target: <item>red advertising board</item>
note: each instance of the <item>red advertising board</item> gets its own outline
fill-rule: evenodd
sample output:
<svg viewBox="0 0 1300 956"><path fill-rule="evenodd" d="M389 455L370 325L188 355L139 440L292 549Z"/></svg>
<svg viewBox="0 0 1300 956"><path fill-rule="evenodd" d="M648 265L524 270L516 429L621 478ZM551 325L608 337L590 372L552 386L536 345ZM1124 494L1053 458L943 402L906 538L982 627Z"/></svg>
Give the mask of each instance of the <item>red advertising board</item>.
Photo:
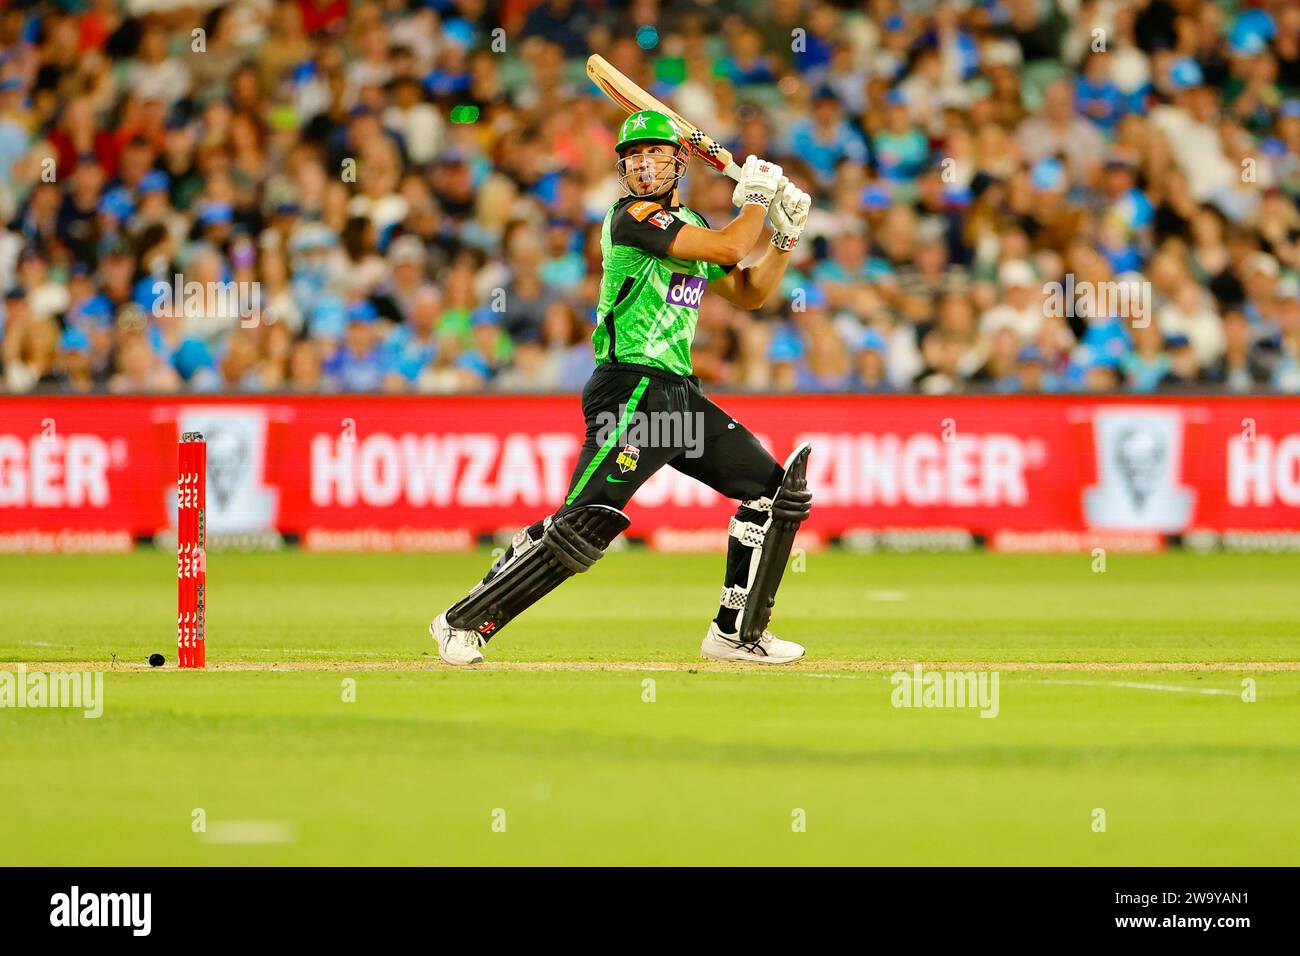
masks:
<svg viewBox="0 0 1300 956"><path fill-rule="evenodd" d="M582 420L576 397L473 397L281 396L260 398L0 397L0 550L104 549L167 531L174 524L176 440L182 431L202 431L208 439L208 507L213 537L272 532L296 536L309 548L418 549L469 546L479 534L517 527L553 511L564 495L581 440ZM868 529L957 528L1012 546L1043 534L1112 533L1156 537L1188 531L1300 530L1300 400L1277 397L1197 398L723 396L718 403L751 428L780 460L804 439L815 445L808 472L815 503L807 529L825 538ZM734 504L670 468L645 483L629 508L633 535L664 538L669 531L722 533Z"/></svg>

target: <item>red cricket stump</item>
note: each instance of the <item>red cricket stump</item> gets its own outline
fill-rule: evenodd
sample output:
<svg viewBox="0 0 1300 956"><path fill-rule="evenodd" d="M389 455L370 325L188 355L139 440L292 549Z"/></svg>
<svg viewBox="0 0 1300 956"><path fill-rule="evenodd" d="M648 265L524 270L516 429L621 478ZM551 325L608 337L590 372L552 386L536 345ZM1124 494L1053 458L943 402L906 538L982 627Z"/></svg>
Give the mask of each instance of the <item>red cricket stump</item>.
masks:
<svg viewBox="0 0 1300 956"><path fill-rule="evenodd" d="M178 446L177 520L178 538L178 665L182 668L201 668L205 666L206 568L206 447L202 433L184 432Z"/></svg>
<svg viewBox="0 0 1300 956"><path fill-rule="evenodd" d="M206 594L206 444L202 433L194 433L196 488L195 527L195 617L194 646L195 666L205 668Z"/></svg>
<svg viewBox="0 0 1300 956"><path fill-rule="evenodd" d="M179 667L188 667L189 659L186 634L188 585L187 574L187 545L188 481L186 472L189 448L190 432L182 433L178 446L177 493L177 564L178 598L177 633L178 663Z"/></svg>

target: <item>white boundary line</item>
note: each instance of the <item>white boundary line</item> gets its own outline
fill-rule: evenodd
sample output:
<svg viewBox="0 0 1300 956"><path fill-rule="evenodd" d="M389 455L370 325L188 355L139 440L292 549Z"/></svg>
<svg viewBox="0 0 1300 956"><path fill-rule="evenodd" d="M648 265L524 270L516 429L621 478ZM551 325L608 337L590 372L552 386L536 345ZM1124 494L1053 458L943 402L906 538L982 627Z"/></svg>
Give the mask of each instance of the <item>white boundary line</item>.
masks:
<svg viewBox="0 0 1300 956"><path fill-rule="evenodd" d="M1208 695L1239 696L1240 690L1216 688L1200 688L1171 685L1132 682L1112 681L1049 680L1023 681L1022 683L1070 686L1107 687L1164 692L1189 693Z"/></svg>

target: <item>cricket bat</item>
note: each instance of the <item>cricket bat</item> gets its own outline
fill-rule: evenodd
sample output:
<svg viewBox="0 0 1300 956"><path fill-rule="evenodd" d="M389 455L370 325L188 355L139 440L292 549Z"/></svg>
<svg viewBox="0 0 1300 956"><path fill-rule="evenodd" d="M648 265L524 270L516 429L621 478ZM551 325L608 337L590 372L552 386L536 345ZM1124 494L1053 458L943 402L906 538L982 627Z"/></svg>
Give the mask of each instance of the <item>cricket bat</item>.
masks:
<svg viewBox="0 0 1300 956"><path fill-rule="evenodd" d="M665 114L678 124L687 140L693 153L709 165L737 181L741 179L741 170L730 152L680 115L652 96L598 55L593 54L588 59L586 68L588 76L609 98L630 113L645 110L654 110Z"/></svg>

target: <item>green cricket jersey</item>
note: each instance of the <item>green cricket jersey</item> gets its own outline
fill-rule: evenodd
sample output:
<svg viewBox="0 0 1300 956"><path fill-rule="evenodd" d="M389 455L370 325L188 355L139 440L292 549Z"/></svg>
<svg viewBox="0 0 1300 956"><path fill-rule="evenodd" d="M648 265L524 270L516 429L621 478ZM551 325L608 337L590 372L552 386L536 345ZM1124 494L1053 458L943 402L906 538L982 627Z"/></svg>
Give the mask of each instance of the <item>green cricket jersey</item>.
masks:
<svg viewBox="0 0 1300 956"><path fill-rule="evenodd" d="M592 337L596 363L616 362L642 364L685 376L692 373L691 347L697 324L699 304L707 284L713 282L735 267L668 257L668 246L685 224L709 228L703 217L684 206L666 207L656 201L627 196L615 203L605 217L601 237L603 275L597 312L598 323Z"/></svg>

